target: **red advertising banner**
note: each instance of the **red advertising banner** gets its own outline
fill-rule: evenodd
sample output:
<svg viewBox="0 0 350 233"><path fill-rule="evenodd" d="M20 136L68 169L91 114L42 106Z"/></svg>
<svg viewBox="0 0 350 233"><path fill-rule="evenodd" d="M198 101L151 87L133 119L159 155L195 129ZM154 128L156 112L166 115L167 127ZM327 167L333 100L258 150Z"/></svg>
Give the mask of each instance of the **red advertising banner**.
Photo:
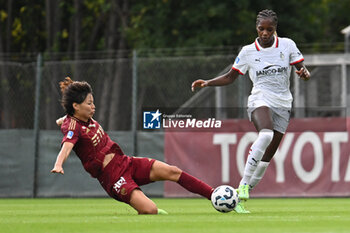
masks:
<svg viewBox="0 0 350 233"><path fill-rule="evenodd" d="M294 197L343 196L350 196L350 145L349 140L350 118L307 118L305 119L292 119L285 135L261 182L252 190L251 197ZM170 130L165 132L165 161L170 164L175 165L215 187L223 184L227 184L237 188L242 176L249 148L256 138L257 134L252 123L247 120L227 120L222 122L221 129L184 131L178 130ZM164 196L169 197L192 197L197 196L187 191L180 186L171 182L165 182Z"/></svg>

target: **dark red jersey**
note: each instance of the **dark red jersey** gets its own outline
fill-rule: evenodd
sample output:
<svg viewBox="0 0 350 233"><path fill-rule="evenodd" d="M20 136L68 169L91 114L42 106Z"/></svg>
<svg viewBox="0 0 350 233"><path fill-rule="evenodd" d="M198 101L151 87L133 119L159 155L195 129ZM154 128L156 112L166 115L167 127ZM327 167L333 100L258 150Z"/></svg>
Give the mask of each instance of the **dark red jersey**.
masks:
<svg viewBox="0 0 350 233"><path fill-rule="evenodd" d="M90 173L92 177L97 177L101 174L103 161L106 154L113 153L118 155L122 155L124 154L118 144L112 141L108 135L98 123L98 122L92 119L91 118L88 122L84 122L74 117L69 116L68 115L61 126L61 130L64 136L62 141L62 145L65 142L70 142L74 144L73 149L81 161L83 165L85 170Z"/></svg>

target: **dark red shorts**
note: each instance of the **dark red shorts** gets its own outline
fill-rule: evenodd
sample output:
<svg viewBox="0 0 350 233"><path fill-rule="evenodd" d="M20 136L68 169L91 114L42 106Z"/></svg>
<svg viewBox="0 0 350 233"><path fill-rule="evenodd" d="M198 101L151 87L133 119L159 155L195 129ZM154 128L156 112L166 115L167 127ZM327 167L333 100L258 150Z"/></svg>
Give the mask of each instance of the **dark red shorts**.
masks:
<svg viewBox="0 0 350 233"><path fill-rule="evenodd" d="M124 155L115 155L111 162L105 167L102 174L98 179L102 186L111 197L119 201L124 202L128 204L130 203L131 192L135 189L140 189L139 186L151 183L153 181L149 180L151 168L155 160L153 159L138 157L131 157Z"/></svg>

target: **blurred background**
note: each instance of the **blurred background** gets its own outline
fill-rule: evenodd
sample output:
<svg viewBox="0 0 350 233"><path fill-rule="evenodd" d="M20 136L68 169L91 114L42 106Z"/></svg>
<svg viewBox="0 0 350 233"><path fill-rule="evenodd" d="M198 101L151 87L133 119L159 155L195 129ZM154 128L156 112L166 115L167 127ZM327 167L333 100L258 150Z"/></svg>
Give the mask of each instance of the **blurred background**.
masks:
<svg viewBox="0 0 350 233"><path fill-rule="evenodd" d="M120 143L126 154L145 155L164 160L164 131L142 131L142 109L147 108L171 108L180 113L199 108L213 108L218 119L246 119L246 102L251 89L249 77L242 77L232 85L220 88L210 88L192 93L189 86L196 79L209 79L221 73L228 71L243 45L252 43L257 36L255 25L257 13L264 9L272 9L277 13L279 22L277 31L279 36L293 39L305 57L305 62L314 77L308 82L302 82L293 74L291 78L291 90L294 96L294 107L293 118L324 117L349 117L350 89L350 27L350 0L290 0L286 2L275 0L240 0L219 2L212 0L191 1L179 0L76 0L69 1L51 0L42 1L33 0L0 0L0 175L7 178L0 181L0 197L37 196L101 196L105 195L96 182L85 174L77 158L72 156L66 167L70 176L61 177L48 174L59 150L62 135L55 124L55 119L64 115L60 102L58 82L68 75L74 80L87 80L93 87L97 111L95 117L114 140ZM146 193L153 195L162 195L162 184L146 188Z"/></svg>

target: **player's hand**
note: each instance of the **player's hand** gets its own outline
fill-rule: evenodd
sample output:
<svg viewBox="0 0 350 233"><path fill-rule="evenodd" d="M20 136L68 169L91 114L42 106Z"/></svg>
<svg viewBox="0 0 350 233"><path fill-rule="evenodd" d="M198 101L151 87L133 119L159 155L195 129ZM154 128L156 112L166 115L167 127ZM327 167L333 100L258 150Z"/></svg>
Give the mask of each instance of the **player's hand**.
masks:
<svg viewBox="0 0 350 233"><path fill-rule="evenodd" d="M63 170L62 166L59 166L55 165L53 169L52 168L51 173L57 173L64 174L64 170Z"/></svg>
<svg viewBox="0 0 350 233"><path fill-rule="evenodd" d="M296 74L302 79L306 81L308 81L310 78L310 73L307 69L303 67L304 68L300 68L302 69L296 71Z"/></svg>
<svg viewBox="0 0 350 233"><path fill-rule="evenodd" d="M197 80L193 82L191 87L192 91L193 93L196 87L197 87L201 88L209 86L208 85L208 81L203 80L199 79L200 80Z"/></svg>
<svg viewBox="0 0 350 233"><path fill-rule="evenodd" d="M59 126L61 126L62 125L64 120L65 120L66 116L64 116L56 120L56 124Z"/></svg>

